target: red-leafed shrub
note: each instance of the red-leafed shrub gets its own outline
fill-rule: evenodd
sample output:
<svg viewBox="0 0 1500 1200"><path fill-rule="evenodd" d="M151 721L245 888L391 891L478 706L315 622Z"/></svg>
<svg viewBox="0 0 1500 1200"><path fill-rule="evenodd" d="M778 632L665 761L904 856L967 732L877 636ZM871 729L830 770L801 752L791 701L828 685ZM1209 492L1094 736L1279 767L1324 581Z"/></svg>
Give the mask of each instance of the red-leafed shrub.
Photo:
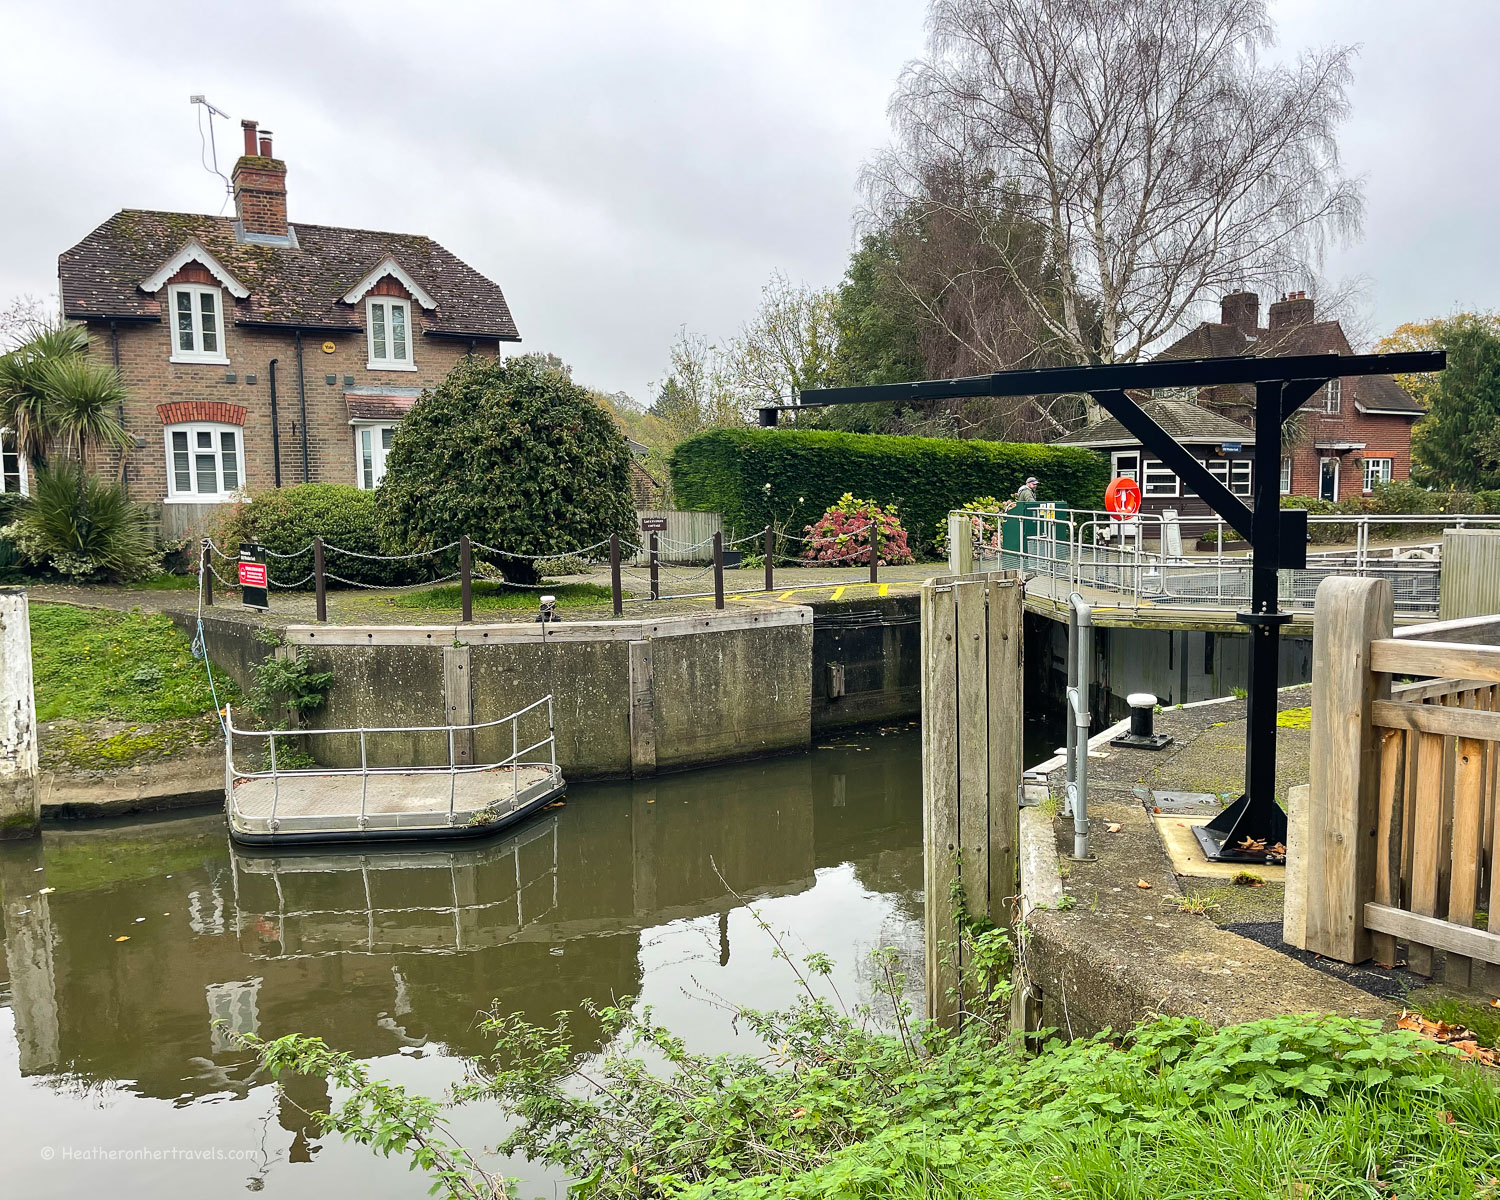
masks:
<svg viewBox="0 0 1500 1200"><path fill-rule="evenodd" d="M846 492L838 502L830 506L814 524L804 527L809 538L801 555L805 562L833 565L869 564L873 531L876 540L879 563L889 565L915 562L908 545L907 532L900 523L895 505L883 507L869 500L858 499Z"/></svg>

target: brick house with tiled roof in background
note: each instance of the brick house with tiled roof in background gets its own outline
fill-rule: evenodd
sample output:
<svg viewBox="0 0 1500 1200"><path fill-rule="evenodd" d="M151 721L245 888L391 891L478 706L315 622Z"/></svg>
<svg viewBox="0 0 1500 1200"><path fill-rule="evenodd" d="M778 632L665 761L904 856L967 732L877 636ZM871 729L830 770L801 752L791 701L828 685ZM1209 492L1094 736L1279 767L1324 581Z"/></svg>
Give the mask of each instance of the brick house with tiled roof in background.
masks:
<svg viewBox="0 0 1500 1200"><path fill-rule="evenodd" d="M116 364L129 395L122 417L134 445L100 467L121 474L132 499L160 506L164 538L199 532L211 520L218 505L238 494L307 481L376 486L393 430L424 388L435 386L466 354L498 355L501 343L521 341L501 288L428 237L289 222L285 164L272 155L271 134L244 120L245 153L233 167L234 218L129 209L116 213L58 259L63 318L87 326L93 352Z"/></svg>
<svg viewBox="0 0 1500 1200"><path fill-rule="evenodd" d="M1334 379L1302 407L1298 435L1281 462L1281 493L1335 500L1368 494L1376 483L1410 478L1412 427L1424 412L1414 398L1386 375ZM1248 355L1270 356L1353 353L1339 321L1316 319L1314 299L1295 291L1269 306L1266 326L1259 325L1260 299L1254 292L1238 292L1223 296L1219 322L1204 322L1162 352L1160 358L1196 358ZM1254 396L1250 386L1227 385L1200 390L1197 402L1248 427L1254 424Z"/></svg>

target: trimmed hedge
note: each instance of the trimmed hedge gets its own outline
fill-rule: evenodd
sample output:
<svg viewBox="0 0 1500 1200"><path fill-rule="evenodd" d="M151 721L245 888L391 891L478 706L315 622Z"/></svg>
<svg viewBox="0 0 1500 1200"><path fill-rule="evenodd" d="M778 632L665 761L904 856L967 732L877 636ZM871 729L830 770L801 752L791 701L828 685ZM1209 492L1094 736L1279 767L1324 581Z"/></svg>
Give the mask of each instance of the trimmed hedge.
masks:
<svg viewBox="0 0 1500 1200"><path fill-rule="evenodd" d="M846 493L867 497L883 505L896 504L918 551L932 552L934 529L947 513L979 495L1011 496L1030 474L1040 479L1039 497L1097 509L1110 476L1106 458L1090 450L1029 444L801 430L722 429L690 437L675 448L670 461L674 493L682 509L720 512L727 532L740 537L770 525L798 533Z"/></svg>
<svg viewBox="0 0 1500 1200"><path fill-rule="evenodd" d="M393 550L381 540L377 519L377 492L339 484L303 484L265 492L249 501L235 504L221 521L214 540L225 553L236 554L240 541L258 541L274 554L295 556L269 559L268 572L272 580L285 585L301 580L312 571L311 539L320 535L325 541L325 571L361 584L392 586L419 582L442 575L435 558L400 561L374 561L339 553L331 547L366 555L392 554ZM311 590L311 581L300 586ZM331 580L330 587L344 586Z"/></svg>

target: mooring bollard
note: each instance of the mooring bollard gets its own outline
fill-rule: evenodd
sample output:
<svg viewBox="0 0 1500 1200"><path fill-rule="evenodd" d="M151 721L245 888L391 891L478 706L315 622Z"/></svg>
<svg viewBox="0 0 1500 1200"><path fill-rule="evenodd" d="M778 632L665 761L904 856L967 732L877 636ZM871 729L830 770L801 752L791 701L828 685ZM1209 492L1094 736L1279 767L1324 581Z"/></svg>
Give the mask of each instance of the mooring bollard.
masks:
<svg viewBox="0 0 1500 1200"><path fill-rule="evenodd" d="M774 535L772 525L767 525L764 531L764 590L768 592L774 590L773 582Z"/></svg>
<svg viewBox="0 0 1500 1200"><path fill-rule="evenodd" d="M1156 695L1149 693L1132 693L1127 696L1127 703L1131 709L1129 732L1111 739L1110 745L1119 747L1152 750L1160 750L1173 740L1167 735L1154 734L1154 712L1158 701Z"/></svg>
<svg viewBox="0 0 1500 1200"><path fill-rule="evenodd" d="M649 535L649 557L650 597L653 601L660 599L659 575L659 547L658 532L652 531Z"/></svg>
<svg viewBox="0 0 1500 1200"><path fill-rule="evenodd" d="M872 522L870 544L869 581L872 585L878 582L878 562L880 550L880 534L878 522Z"/></svg>
<svg viewBox="0 0 1500 1200"><path fill-rule="evenodd" d="M327 617L325 564L324 555L324 543L321 536L313 538L313 547L316 621L326 623Z"/></svg>
<svg viewBox="0 0 1500 1200"><path fill-rule="evenodd" d="M460 536L460 575L461 597L461 618L464 623L471 622L473 618L472 575L472 561L470 540L467 534Z"/></svg>
<svg viewBox="0 0 1500 1200"><path fill-rule="evenodd" d="M715 532L712 539L713 549L714 575L715 607L721 610L725 607L724 596L724 587L723 540L721 532Z"/></svg>
<svg viewBox="0 0 1500 1200"><path fill-rule="evenodd" d="M621 569L621 554L619 538L618 534L610 534L609 547L613 612L616 617L621 616L623 611L623 603Z"/></svg>

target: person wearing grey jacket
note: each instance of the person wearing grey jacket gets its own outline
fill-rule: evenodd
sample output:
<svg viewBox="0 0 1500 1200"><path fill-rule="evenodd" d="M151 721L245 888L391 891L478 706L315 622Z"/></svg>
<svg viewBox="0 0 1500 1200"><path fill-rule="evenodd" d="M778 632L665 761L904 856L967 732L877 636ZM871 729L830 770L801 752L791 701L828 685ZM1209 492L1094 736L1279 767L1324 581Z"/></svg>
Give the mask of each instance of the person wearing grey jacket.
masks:
<svg viewBox="0 0 1500 1200"><path fill-rule="evenodd" d="M1017 490L1016 497L1017 502L1033 502L1037 499L1036 492L1039 480L1035 477L1028 477L1024 484Z"/></svg>

